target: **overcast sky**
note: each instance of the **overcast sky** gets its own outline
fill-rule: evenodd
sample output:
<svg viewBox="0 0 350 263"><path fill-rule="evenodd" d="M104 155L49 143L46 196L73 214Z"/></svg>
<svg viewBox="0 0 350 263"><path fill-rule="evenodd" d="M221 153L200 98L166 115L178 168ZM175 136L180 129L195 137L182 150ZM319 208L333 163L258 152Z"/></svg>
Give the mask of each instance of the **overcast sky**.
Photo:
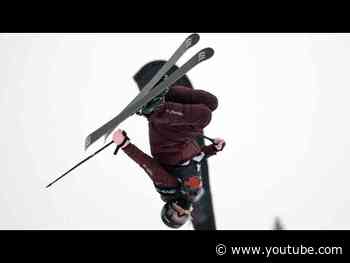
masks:
<svg viewBox="0 0 350 263"><path fill-rule="evenodd" d="M179 66L202 48L211 47L215 49L214 57L195 68L188 74L195 88L207 90L219 98L219 107L206 131L207 136L225 138L227 142L225 151L210 159L210 175L218 229L272 229L274 217L279 216L287 229L350 229L350 195L349 191L350 153L350 126L349 122L350 104L350 34L201 34L201 41L178 62ZM167 59L189 34L0 34L0 110L1 114L0 161L0 229L167 229L160 221L160 209L163 204L146 174L121 151L117 157L113 155L114 147L108 148L49 189L44 188L48 183L103 145L103 139L84 152L84 140L87 135L120 112L137 94L137 87L131 77L143 64L156 59ZM149 154L147 124L143 118L134 116L119 126L126 130L133 143ZM192 229L189 224L182 229Z"/></svg>

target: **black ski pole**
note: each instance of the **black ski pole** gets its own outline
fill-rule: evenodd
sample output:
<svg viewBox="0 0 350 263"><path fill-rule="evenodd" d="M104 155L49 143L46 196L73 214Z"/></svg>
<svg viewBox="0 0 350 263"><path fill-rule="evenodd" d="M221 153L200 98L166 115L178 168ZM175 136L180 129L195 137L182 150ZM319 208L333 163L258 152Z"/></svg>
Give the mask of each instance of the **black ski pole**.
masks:
<svg viewBox="0 0 350 263"><path fill-rule="evenodd" d="M80 162L72 168L56 179L52 182L45 187L47 188L51 186L59 180L65 176L79 166L97 154L112 144L113 144L113 141L111 141L111 142L107 144L97 151L91 155ZM115 153L116 155L116 152Z"/></svg>
<svg viewBox="0 0 350 263"><path fill-rule="evenodd" d="M201 135L199 136L210 141L214 144L215 144L215 140L211 138L204 135Z"/></svg>

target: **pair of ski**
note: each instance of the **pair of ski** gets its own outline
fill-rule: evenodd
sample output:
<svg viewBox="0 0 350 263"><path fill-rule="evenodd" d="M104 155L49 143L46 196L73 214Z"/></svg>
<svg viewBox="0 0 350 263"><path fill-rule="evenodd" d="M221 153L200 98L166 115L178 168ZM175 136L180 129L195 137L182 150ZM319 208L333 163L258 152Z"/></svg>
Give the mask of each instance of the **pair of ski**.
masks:
<svg viewBox="0 0 350 263"><path fill-rule="evenodd" d="M161 79L165 75L187 50L197 44L200 38L199 34L192 34L187 38L175 52L173 55L163 66L157 73L146 85L134 99L125 107L123 111L114 118L87 136L85 143L85 150L104 135L105 137L105 141L117 126L125 120L139 111L142 107L148 103L155 97L161 94L162 92L173 84L198 64L210 58L214 55L214 50L211 48L206 48L200 51L196 54L182 66L164 80L155 86ZM112 141L73 167L48 185L45 187L49 187L79 166L106 148L114 143Z"/></svg>

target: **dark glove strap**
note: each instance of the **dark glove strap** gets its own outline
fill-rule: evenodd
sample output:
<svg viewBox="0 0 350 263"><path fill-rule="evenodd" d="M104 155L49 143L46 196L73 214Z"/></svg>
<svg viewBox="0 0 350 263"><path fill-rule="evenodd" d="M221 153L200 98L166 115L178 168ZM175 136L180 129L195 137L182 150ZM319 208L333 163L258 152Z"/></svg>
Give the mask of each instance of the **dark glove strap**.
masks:
<svg viewBox="0 0 350 263"><path fill-rule="evenodd" d="M198 136L201 137L204 139L206 139L212 142L214 144L212 145L217 145L215 142L215 140L209 137L202 135ZM224 143L221 150L216 150L218 151L222 151L226 145L226 143Z"/></svg>
<svg viewBox="0 0 350 263"><path fill-rule="evenodd" d="M114 155L118 155L117 154L120 148L124 146L126 143L126 142L130 140L125 131L122 132L125 138L124 138L123 142L119 145L117 145L115 152L114 150Z"/></svg>

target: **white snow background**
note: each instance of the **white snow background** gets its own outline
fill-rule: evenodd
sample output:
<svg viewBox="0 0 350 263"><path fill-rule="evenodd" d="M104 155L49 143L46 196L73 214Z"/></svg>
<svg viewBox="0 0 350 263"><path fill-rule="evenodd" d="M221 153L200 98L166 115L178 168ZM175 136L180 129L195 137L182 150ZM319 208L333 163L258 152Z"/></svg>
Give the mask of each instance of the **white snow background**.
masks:
<svg viewBox="0 0 350 263"><path fill-rule="evenodd" d="M287 229L350 229L350 202L349 183L350 161L350 73L350 34L201 34L201 41L178 62L179 66L202 48L213 47L216 52L213 58L200 64L188 74L195 88L207 90L217 96L220 104L206 132L208 136L225 138L227 142L225 151L210 159L210 174L218 229L271 229L275 217L279 216ZM101 139L85 152L84 141L87 135L120 112L137 94L137 87L131 77L144 63L157 59L168 59L189 34L0 34L0 222L0 229L166 229L159 217L162 202L144 171L121 151L118 156L113 156L114 146L105 150L48 189L46 185L78 162L104 145ZM126 130L134 143L149 154L148 138L146 121L142 117L134 116L119 126ZM192 229L189 223L182 229Z"/></svg>

